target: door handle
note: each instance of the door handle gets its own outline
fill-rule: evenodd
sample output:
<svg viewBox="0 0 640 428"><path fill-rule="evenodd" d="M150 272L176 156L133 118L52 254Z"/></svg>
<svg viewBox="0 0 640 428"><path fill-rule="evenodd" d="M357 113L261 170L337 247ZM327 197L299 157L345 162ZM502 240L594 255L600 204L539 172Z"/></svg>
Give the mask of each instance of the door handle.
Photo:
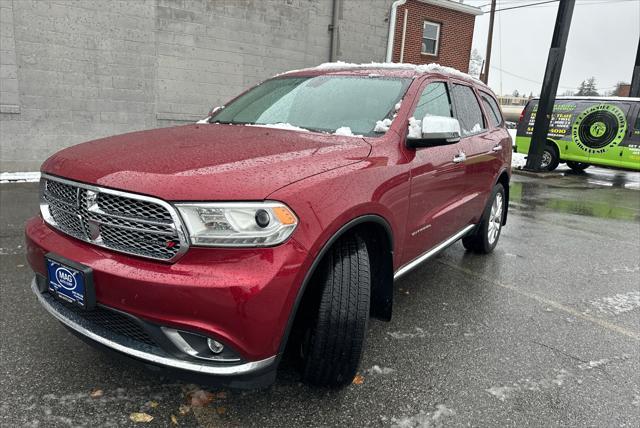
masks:
<svg viewBox="0 0 640 428"><path fill-rule="evenodd" d="M459 152L459 154L455 155L453 159L453 162L456 163L460 163L465 161L466 159L466 154L463 152Z"/></svg>
<svg viewBox="0 0 640 428"><path fill-rule="evenodd" d="M498 152L503 150L503 148L501 144L499 144L497 145L492 148L493 153L494 152Z"/></svg>

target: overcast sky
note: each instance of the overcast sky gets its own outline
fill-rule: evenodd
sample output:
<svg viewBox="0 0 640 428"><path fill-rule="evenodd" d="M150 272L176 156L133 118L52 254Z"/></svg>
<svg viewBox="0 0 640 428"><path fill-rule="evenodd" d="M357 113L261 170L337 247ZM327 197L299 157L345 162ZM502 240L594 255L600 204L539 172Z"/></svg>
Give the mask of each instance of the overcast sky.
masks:
<svg viewBox="0 0 640 428"><path fill-rule="evenodd" d="M560 83L559 95L569 89L574 91L581 81L593 76L601 93L612 89L619 80L630 82L640 34L640 0L576 0L572 23ZM489 84L497 93L511 94L516 88L519 92L539 94L556 17L558 3L540 5L497 12L494 26L493 47ZM483 57L485 56L489 17L489 13L477 17L473 45ZM497 9L536 3L544 0L498 0ZM490 4L492 0L464 0L467 4L478 6ZM490 7L483 7L482 11L489 11Z"/></svg>

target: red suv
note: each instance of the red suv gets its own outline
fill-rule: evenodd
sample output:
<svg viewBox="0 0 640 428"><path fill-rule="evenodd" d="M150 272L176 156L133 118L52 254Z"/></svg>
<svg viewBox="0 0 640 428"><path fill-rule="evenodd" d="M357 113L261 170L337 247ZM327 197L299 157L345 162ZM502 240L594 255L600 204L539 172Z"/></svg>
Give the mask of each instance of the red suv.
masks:
<svg viewBox="0 0 640 428"><path fill-rule="evenodd" d="M303 379L311 384L337 386L350 383L359 365L369 317L390 320L394 281L460 238L471 252L488 253L495 247L506 219L510 171L511 142L493 92L484 84L454 70L437 66L329 64L279 75L248 90L197 124L138 132L93 141L62 150L42 164L40 216L30 219L25 227L29 262L36 274L31 286L41 304L70 330L91 343L122 353L151 366L172 370L203 383L212 381L233 387L263 386L272 383L286 347L301 363Z"/></svg>

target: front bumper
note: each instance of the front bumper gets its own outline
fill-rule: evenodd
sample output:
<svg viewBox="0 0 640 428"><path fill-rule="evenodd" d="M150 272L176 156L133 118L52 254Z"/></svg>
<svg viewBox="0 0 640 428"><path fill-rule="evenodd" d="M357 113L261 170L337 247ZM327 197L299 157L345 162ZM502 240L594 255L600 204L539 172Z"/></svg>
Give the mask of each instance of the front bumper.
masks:
<svg viewBox="0 0 640 428"><path fill-rule="evenodd" d="M173 352L159 340L148 342L137 340L135 335L127 337L87 321L86 316L67 307L47 292L41 293L45 288L34 279L32 287L44 308L75 333L93 342L151 365L197 374L226 378L260 376L275 370L283 336L307 263L307 252L293 238L278 247L255 249L191 249L175 264L150 261L100 248L65 235L50 228L37 216L26 224L27 258L36 275L44 283L45 271L44 256L50 252L92 268L97 302L103 310L114 311L131 318L151 333L170 328L210 337L223 343L241 358L237 363L203 361Z"/></svg>
<svg viewBox="0 0 640 428"><path fill-rule="evenodd" d="M249 374L266 372L275 363L276 355L262 360L233 365L215 365L200 363L178 359L163 351L160 347L151 345L116 334L94 323L89 322L47 293L42 293L39 288L35 277L31 283L31 288L41 305L54 317L68 328L88 339L113 350L147 363L167 368L187 371L205 375L226 376L241 376Z"/></svg>

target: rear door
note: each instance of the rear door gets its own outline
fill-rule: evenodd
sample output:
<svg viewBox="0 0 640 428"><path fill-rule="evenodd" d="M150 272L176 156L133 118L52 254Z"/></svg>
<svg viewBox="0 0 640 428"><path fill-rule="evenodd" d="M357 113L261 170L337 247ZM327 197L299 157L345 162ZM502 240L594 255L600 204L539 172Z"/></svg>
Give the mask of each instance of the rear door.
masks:
<svg viewBox="0 0 640 428"><path fill-rule="evenodd" d="M460 213L460 201L466 187L464 162L461 161L462 143L457 143L443 146L408 149L405 142L405 149L411 169L411 183L410 206L408 217L406 243L402 262L409 262L461 230L464 222ZM412 108L410 116L420 120L427 115L453 117L447 80L427 80L422 86Z"/></svg>
<svg viewBox="0 0 640 428"><path fill-rule="evenodd" d="M460 123L461 131L461 141L462 149L466 157L465 163L465 183L464 190L459 194L460 206L459 213L464 225L478 221L484 207L485 200L492 185L492 181L496 175L493 171L493 162L496 158L492 150L496 145L495 139L490 131L490 127L484 117L482 109L473 87L467 83L453 82L451 91L454 110L454 114Z"/></svg>

